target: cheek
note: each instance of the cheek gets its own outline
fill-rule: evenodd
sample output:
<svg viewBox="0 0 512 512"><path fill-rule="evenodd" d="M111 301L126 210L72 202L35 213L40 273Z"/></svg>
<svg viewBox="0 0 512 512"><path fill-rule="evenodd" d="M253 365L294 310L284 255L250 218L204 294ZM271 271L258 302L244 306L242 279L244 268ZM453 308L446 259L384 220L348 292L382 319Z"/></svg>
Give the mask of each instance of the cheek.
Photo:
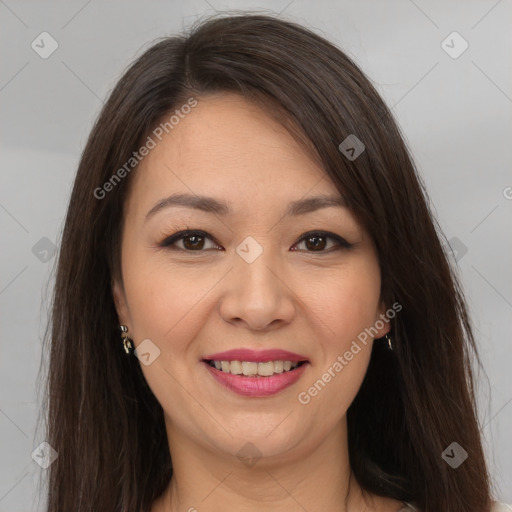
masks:
<svg viewBox="0 0 512 512"><path fill-rule="evenodd" d="M372 340L364 331L372 326L378 318L377 312L380 300L380 271L375 258L368 257L334 275L328 284L324 282L322 287L315 288L317 292L310 302L316 316L322 320L325 335L322 345L322 354L318 354L318 364L314 371L313 378L308 389L303 390L314 404L311 410L323 414L327 424L338 420L340 415L347 410L357 393L366 373L371 355Z"/></svg>
<svg viewBox="0 0 512 512"><path fill-rule="evenodd" d="M133 256L126 262L125 279L126 294L129 299L131 317L134 327L135 342L148 338L155 342L161 350L162 362L170 355L169 364L176 353L185 350L190 341L194 339L204 320L208 294L219 277L210 273L202 272L196 268L183 268L169 267L162 263L159 258L149 257L142 251L134 252Z"/></svg>
<svg viewBox="0 0 512 512"><path fill-rule="evenodd" d="M348 345L365 329L373 325L376 320L380 299L380 272L376 262L369 258L331 275L328 279L323 280L314 287L314 291L308 299L308 305L325 326L325 330L329 335L337 349L342 349L348 342Z"/></svg>
<svg viewBox="0 0 512 512"><path fill-rule="evenodd" d="M332 293L323 300L324 309L319 306L318 313L329 328L324 331L329 334L323 339L321 354L319 350L317 361L311 379L305 384L310 387L300 390L304 393L298 397L300 403L309 402L309 413L313 416L319 415L324 419L321 428L327 429L339 420L342 415L347 411L357 394L366 374L372 351L372 339L364 331L374 324L380 289L373 283L362 287L360 281L332 289Z"/></svg>

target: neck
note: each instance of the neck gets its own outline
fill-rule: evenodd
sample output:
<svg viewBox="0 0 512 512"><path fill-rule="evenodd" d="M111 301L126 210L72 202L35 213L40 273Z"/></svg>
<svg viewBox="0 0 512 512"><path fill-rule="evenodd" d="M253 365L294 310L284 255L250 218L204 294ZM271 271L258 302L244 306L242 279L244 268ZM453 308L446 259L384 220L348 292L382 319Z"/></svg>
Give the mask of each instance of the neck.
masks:
<svg viewBox="0 0 512 512"><path fill-rule="evenodd" d="M349 462L346 421L344 417L341 423L321 437L320 444L311 443L307 446L284 454L256 457L251 461L241 461L235 448L232 455L205 445L198 445L197 441L176 430L168 423L167 430L173 464L173 476L167 489L155 504L151 512L201 511L210 512L227 509L234 510L275 512L284 510L291 512L309 510L334 510L342 512L364 511L366 506L359 486L351 471Z"/></svg>

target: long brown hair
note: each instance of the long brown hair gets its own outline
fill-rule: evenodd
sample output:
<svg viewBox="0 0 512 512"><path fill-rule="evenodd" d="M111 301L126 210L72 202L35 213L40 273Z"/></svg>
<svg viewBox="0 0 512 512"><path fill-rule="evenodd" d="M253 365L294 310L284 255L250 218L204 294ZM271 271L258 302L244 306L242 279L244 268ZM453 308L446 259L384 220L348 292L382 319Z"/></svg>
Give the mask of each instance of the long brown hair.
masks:
<svg viewBox="0 0 512 512"><path fill-rule="evenodd" d="M136 358L128 358L123 352L111 288L112 277L120 275L120 241L124 203L135 167L98 199L98 191L132 156L159 122L192 97L198 100L211 93L227 91L243 94L280 118L318 160L376 244L382 276L382 299L389 306L397 301L403 308L391 322L395 351L387 351L374 344L369 368L361 389L348 410L349 454L353 471L363 490L413 503L423 512L489 512L491 504L490 485L477 418L472 363L480 363L463 293L442 244L443 235L430 209L428 196L392 115L368 79L347 55L321 37L299 25L272 16L241 14L211 18L198 24L186 36L162 38L135 61L118 82L93 127L79 164L62 235L49 329L43 344L50 357L46 386L47 440L59 455L48 470L48 512L147 511L168 484L172 471L162 408L148 387ZM456 470L444 461L441 453L455 440L469 455ZM352 134L366 146L363 154L351 161L337 146Z"/></svg>

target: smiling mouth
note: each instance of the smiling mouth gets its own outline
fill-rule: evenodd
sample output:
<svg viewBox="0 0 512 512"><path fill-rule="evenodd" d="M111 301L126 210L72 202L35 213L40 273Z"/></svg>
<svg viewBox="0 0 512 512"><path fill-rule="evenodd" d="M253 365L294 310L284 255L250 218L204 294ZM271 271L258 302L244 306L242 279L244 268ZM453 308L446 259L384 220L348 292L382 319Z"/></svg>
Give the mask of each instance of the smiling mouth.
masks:
<svg viewBox="0 0 512 512"><path fill-rule="evenodd" d="M264 362L238 361L226 361L202 360L208 365L223 373L237 375L241 377L256 378L262 378L271 377L275 375L292 372L308 361L302 361L294 362L287 360L279 360Z"/></svg>

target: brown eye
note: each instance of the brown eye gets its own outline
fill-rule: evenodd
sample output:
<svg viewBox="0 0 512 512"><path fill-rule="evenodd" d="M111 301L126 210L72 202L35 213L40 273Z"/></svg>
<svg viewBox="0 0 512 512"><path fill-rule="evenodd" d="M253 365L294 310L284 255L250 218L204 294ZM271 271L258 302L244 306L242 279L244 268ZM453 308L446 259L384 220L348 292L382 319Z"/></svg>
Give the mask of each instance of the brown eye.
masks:
<svg viewBox="0 0 512 512"><path fill-rule="evenodd" d="M194 235L188 235L182 238L183 244L186 249L196 250L197 249L201 249L204 247L205 237L204 237L200 235L192 234Z"/></svg>
<svg viewBox="0 0 512 512"><path fill-rule="evenodd" d="M164 240L160 245L162 247L173 250L174 249L189 252L204 252L203 250L207 249L218 248L218 247L207 234L201 231L192 231L188 230L179 232ZM205 247L205 243L209 240L214 244L210 247ZM182 242L182 246L178 246L178 242Z"/></svg>
<svg viewBox="0 0 512 512"><path fill-rule="evenodd" d="M312 233L308 233L302 237L299 243L304 243L306 248L306 252L331 252L329 249L325 250L328 244L328 240L335 241L334 247L348 249L352 247L352 245L342 238L336 235L330 233L318 232L314 232Z"/></svg>
<svg viewBox="0 0 512 512"><path fill-rule="evenodd" d="M314 236L309 236L306 238L304 240L307 248L313 250L321 250L325 249L327 242L327 238L329 237L321 236L312 235Z"/></svg>

